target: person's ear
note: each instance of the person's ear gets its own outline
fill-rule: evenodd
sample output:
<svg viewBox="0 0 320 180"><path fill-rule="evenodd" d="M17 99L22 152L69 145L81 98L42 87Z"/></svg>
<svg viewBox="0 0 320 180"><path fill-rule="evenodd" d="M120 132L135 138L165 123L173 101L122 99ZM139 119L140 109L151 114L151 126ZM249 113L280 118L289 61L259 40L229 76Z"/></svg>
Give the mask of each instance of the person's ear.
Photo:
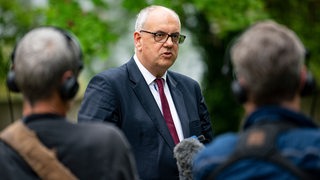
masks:
<svg viewBox="0 0 320 180"><path fill-rule="evenodd" d="M134 41L135 47L139 52L141 49L142 45L141 38L141 34L138 32L134 32Z"/></svg>

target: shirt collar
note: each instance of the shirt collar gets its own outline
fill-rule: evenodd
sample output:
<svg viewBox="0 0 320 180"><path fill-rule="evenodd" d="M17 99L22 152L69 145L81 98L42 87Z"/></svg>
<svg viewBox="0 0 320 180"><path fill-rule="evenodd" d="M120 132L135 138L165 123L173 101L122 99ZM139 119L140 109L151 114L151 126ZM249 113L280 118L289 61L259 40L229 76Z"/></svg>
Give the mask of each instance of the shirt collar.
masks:
<svg viewBox="0 0 320 180"><path fill-rule="evenodd" d="M137 56L136 55L135 53L133 57L133 58L139 69L148 85L152 84L156 78L156 77L151 74L141 63ZM167 72L165 72L165 73L162 77L165 81L166 83L166 78Z"/></svg>
<svg viewBox="0 0 320 180"><path fill-rule="evenodd" d="M49 113L44 113L42 114L33 114L26 116L22 118L22 121L27 124L28 123L39 120L48 119L55 120L59 119L63 119L66 117L57 114Z"/></svg>

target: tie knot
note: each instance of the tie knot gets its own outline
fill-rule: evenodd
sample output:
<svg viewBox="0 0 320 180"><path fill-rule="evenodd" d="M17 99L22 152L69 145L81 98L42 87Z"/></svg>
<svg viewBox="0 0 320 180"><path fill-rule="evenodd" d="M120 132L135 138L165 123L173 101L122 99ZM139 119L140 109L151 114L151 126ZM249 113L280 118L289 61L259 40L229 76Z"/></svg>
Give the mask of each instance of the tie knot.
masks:
<svg viewBox="0 0 320 180"><path fill-rule="evenodd" d="M155 81L156 82L158 87L161 88L163 87L163 79L161 78L156 78Z"/></svg>

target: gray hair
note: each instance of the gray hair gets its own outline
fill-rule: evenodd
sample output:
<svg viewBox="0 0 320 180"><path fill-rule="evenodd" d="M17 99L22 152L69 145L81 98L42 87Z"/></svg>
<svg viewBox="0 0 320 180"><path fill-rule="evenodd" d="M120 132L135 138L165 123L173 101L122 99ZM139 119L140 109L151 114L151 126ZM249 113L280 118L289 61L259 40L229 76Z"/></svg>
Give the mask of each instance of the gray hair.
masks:
<svg viewBox="0 0 320 180"><path fill-rule="evenodd" d="M144 25L144 24L146 21L150 13L155 10L160 9L165 9L172 13L175 17L176 16L179 21L180 26L181 26L180 21L180 19L177 13L171 9L161 6L156 5L153 5L149 6L141 10L137 16L136 22L135 25L135 31L139 31L143 29Z"/></svg>
<svg viewBox="0 0 320 180"><path fill-rule="evenodd" d="M300 84L300 77L301 69L303 65L305 56L305 48L295 33L286 27L269 20L257 23L244 32L231 49L231 56L237 78L242 77L245 81L244 87L257 105L268 104L277 104L285 100L291 100L298 91Z"/></svg>
<svg viewBox="0 0 320 180"><path fill-rule="evenodd" d="M21 39L16 48L13 61L16 78L15 80L17 85L26 99L27 99L32 103L40 99L49 97L55 90L59 90L61 87L62 76L67 70L71 70L77 77L81 67L81 50L78 44L66 34L66 32L56 28L50 27L40 27L29 32Z"/></svg>

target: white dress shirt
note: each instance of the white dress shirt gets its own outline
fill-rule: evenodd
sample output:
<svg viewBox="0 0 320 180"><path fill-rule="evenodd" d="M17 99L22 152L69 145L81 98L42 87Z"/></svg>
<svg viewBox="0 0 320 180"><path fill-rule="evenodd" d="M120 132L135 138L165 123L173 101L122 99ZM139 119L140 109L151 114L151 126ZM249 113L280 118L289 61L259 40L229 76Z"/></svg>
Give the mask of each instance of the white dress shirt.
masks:
<svg viewBox="0 0 320 180"><path fill-rule="evenodd" d="M134 57L133 57L136 63L146 82L149 86L151 93L153 94L154 98L156 101L161 112L162 112L162 108L161 103L160 96L158 92L158 88L156 83L154 80L157 78L151 74L141 63L138 59L135 53ZM167 82L166 77L167 71L163 76L162 78L164 79L164 92L168 101L168 102L173 120L178 136L180 141L184 139L183 133L180 120L175 107L169 88Z"/></svg>

